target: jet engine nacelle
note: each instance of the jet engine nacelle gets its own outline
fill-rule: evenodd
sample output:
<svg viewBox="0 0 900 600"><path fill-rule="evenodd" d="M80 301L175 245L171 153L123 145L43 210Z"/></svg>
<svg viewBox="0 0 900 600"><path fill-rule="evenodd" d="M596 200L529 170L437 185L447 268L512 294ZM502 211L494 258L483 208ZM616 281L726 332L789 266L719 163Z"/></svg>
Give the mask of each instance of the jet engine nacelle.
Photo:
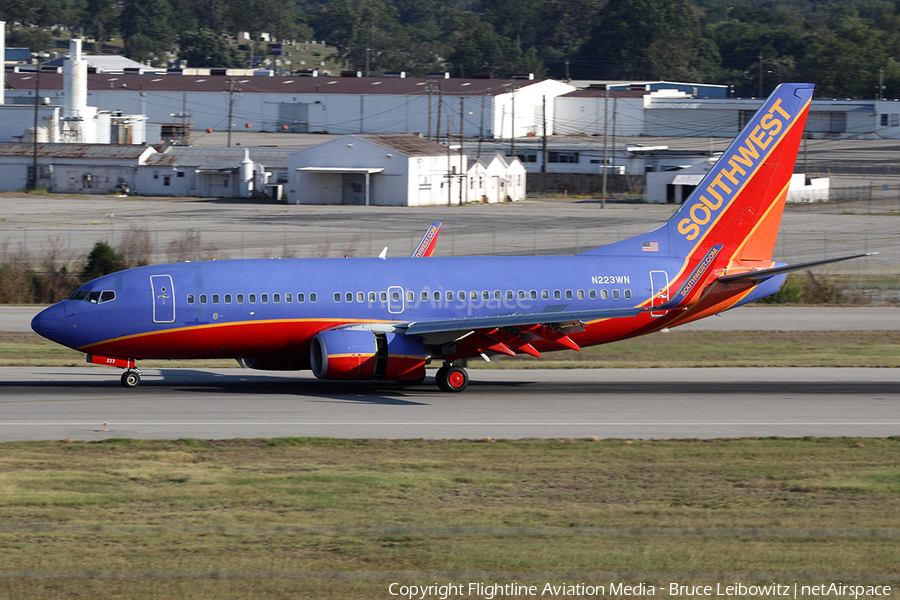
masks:
<svg viewBox="0 0 900 600"><path fill-rule="evenodd" d="M422 338L390 333L346 329L323 331L313 338L310 350L310 361L312 370L316 377L322 379L357 380L394 380L407 381L424 378L426 357Z"/></svg>

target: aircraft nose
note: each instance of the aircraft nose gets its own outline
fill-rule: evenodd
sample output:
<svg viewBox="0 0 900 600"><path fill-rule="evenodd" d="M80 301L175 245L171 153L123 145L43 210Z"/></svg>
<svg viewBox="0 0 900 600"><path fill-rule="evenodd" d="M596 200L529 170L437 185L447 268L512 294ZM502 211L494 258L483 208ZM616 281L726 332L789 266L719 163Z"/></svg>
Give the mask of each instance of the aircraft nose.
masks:
<svg viewBox="0 0 900 600"><path fill-rule="evenodd" d="M62 303L57 303L43 310L34 317L31 323L32 329L37 333L49 339L53 339L59 336L53 334L62 334L65 330L65 310Z"/></svg>

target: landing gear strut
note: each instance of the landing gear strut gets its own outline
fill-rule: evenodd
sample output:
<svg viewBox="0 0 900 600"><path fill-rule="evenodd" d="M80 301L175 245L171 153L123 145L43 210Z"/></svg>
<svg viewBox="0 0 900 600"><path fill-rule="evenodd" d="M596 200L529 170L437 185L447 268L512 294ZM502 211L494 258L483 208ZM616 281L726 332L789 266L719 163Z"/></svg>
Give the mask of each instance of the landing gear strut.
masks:
<svg viewBox="0 0 900 600"><path fill-rule="evenodd" d="M140 384L141 380L141 372L136 369L128 369L122 374L121 378L121 382L124 387L129 388L135 388Z"/></svg>
<svg viewBox="0 0 900 600"><path fill-rule="evenodd" d="M464 391L468 384L469 378L465 369L461 367L446 364L438 370L435 376L437 386L443 391L457 393Z"/></svg>

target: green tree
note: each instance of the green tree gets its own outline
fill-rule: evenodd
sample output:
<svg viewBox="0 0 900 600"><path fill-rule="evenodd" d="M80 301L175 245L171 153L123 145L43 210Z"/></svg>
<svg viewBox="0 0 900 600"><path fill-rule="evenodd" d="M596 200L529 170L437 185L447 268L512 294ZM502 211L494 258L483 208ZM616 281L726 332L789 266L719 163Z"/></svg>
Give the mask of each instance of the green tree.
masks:
<svg viewBox="0 0 900 600"><path fill-rule="evenodd" d="M116 253L114 249L105 242L97 241L88 256L86 263L80 274L83 281L88 281L107 274L123 270L127 267L124 257L120 254Z"/></svg>
<svg viewBox="0 0 900 600"><path fill-rule="evenodd" d="M591 36L580 54L583 61L595 61L597 67L593 77L611 78L664 79L689 80L695 78L697 74L694 69L694 56L700 34L699 26L693 7L688 0L610 0Z"/></svg>
<svg viewBox="0 0 900 600"><path fill-rule="evenodd" d="M32 27L13 27L7 32L6 43L8 47L21 47L28 48L33 52L39 52L51 50L54 46L53 38L49 32L43 29Z"/></svg>
<svg viewBox="0 0 900 600"><path fill-rule="evenodd" d="M126 56L142 62L151 58L159 63L164 62L167 54L173 47L175 39L171 6L166 0L123 0L120 27L125 43Z"/></svg>
<svg viewBox="0 0 900 600"><path fill-rule="evenodd" d="M242 67L245 63L243 58L237 50L229 46L220 34L209 31L190 32L186 31L181 35L180 42L179 58L187 61L188 67L237 68Z"/></svg>

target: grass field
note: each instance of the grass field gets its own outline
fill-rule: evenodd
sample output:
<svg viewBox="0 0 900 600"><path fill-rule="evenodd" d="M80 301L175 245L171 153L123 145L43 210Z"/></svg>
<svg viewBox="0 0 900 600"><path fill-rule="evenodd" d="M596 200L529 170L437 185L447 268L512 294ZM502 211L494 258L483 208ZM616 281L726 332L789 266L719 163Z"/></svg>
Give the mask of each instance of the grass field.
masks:
<svg viewBox="0 0 900 600"><path fill-rule="evenodd" d="M900 331L784 332L699 332L674 330L667 334L656 334L606 345L582 349L578 352L570 351L547 353L539 360L526 356L501 358L499 363L488 364L478 360L469 360L469 366L475 368L629 368L652 367L712 367L735 366L758 367L900 367ZM85 364L83 354L63 347L32 333L0 333L0 366L77 366ZM140 367L234 367L234 360L160 361L146 360L139 363Z"/></svg>
<svg viewBox="0 0 900 600"><path fill-rule="evenodd" d="M892 598L900 598L900 438L882 439L755 439L699 441L593 441L583 440L452 442L304 439L202 441L198 440L0 443L0 598L181 598L225 600L255 598L390 598L389 583L415 584L454 583L584 584L641 583L657 586L772 582L807 585L836 582L892 585Z"/></svg>

